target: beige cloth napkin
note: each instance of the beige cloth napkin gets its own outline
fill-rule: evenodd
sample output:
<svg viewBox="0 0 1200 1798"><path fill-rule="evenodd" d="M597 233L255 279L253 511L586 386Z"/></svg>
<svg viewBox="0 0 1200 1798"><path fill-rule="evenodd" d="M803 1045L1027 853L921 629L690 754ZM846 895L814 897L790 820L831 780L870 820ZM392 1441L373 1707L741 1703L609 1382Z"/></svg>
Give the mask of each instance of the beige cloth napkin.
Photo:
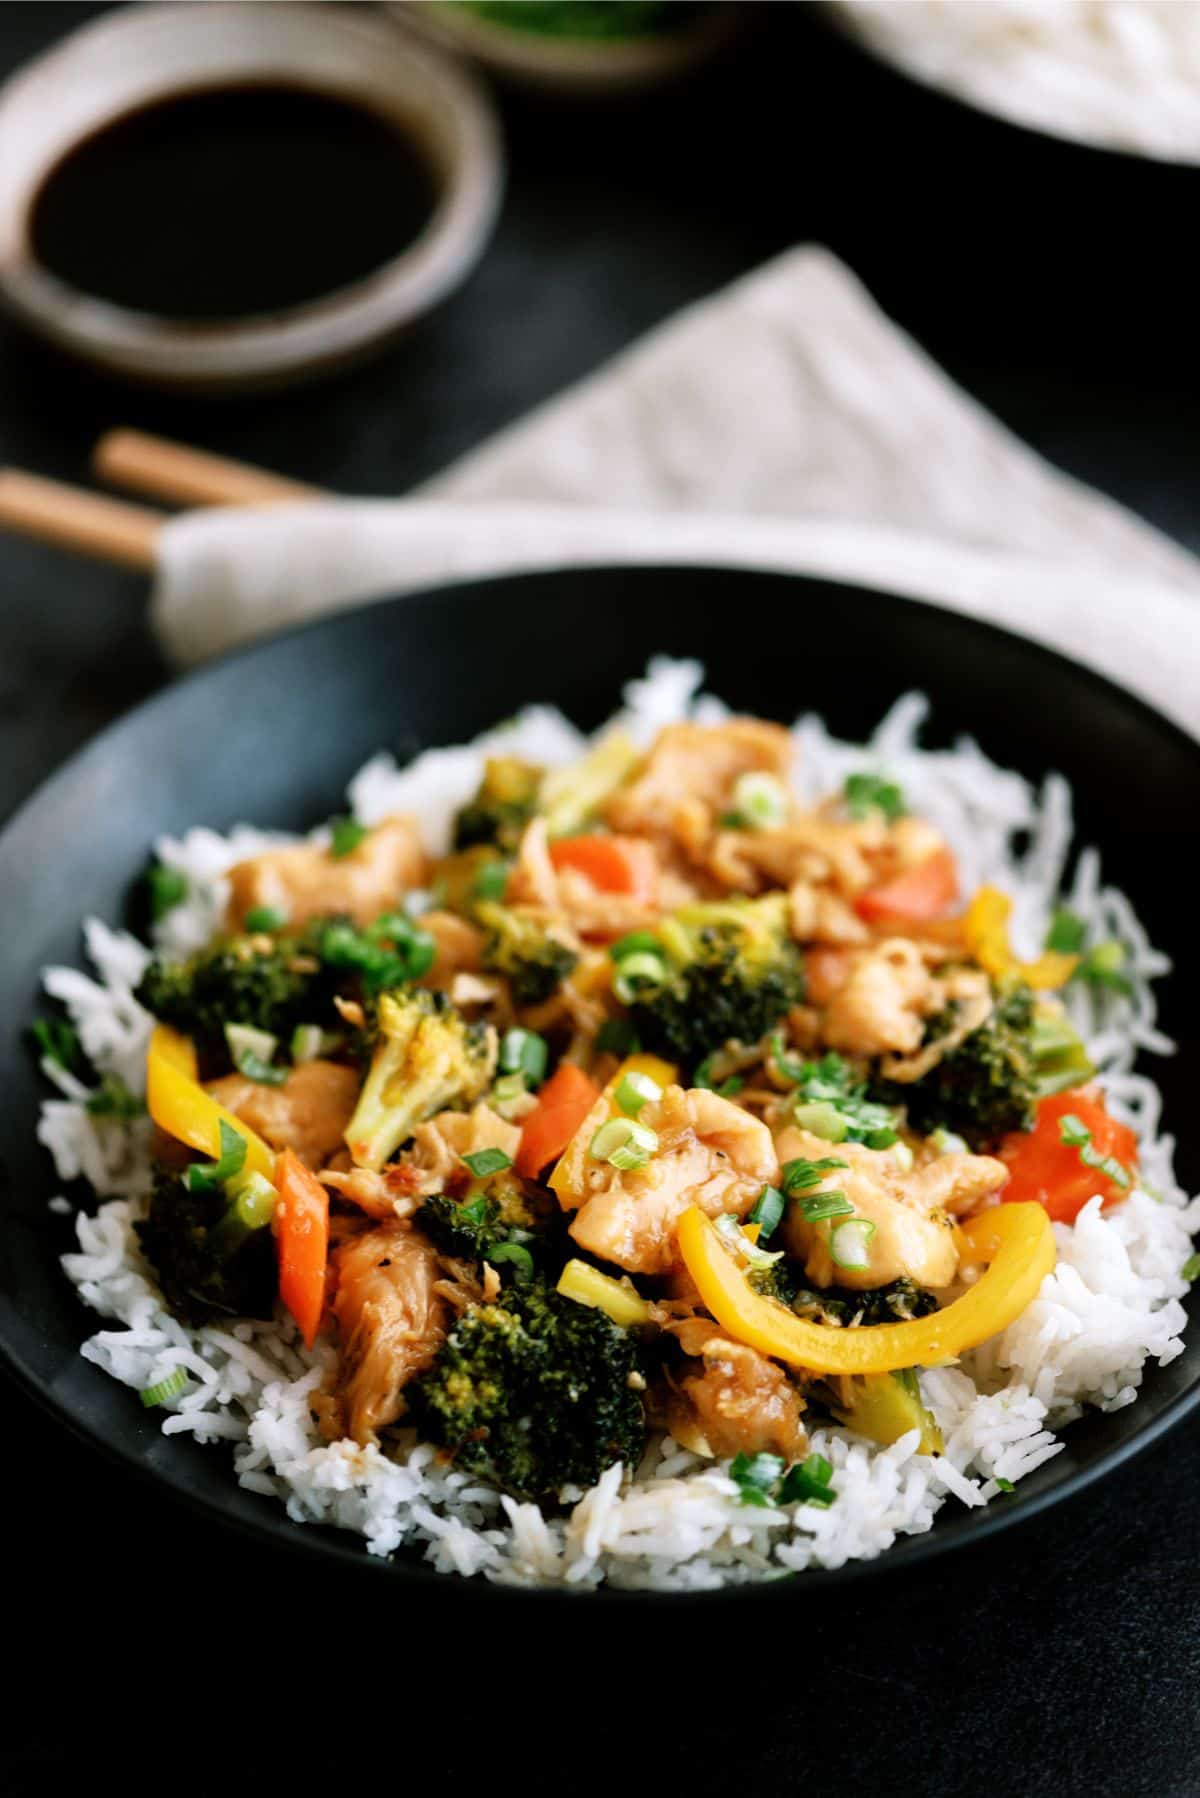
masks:
<svg viewBox="0 0 1200 1798"><path fill-rule="evenodd" d="M1138 692L1186 727L1200 732L1200 562L1125 509L1051 467L946 379L934 363L878 310L856 279L826 250L798 248L670 321L614 361L464 458L407 500L317 502L253 511L216 510L182 515L163 531L154 616L168 652L182 664L347 603L483 573L604 561L705 562L806 571L872 584L994 620L1065 651Z"/></svg>

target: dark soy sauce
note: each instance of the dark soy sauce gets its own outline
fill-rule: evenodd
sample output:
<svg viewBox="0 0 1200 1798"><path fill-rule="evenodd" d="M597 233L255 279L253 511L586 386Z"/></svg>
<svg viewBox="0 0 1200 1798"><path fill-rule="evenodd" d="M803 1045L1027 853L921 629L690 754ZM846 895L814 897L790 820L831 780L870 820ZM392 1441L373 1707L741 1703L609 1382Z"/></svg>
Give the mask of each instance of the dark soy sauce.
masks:
<svg viewBox="0 0 1200 1798"><path fill-rule="evenodd" d="M34 256L47 270L82 291L130 309L204 323L287 310L363 279L411 244L431 215L437 196L432 169L415 141L380 115L328 95L288 85L254 85L177 94L120 118L73 147L48 174L33 203L30 232Z"/></svg>

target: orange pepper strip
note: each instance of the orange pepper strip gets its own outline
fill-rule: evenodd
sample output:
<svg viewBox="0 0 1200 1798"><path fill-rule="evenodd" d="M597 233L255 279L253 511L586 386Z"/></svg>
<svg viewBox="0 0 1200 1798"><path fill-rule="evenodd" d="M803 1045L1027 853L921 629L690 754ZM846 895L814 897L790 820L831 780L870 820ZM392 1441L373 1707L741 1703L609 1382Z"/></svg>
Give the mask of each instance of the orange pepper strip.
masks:
<svg viewBox="0 0 1200 1798"><path fill-rule="evenodd" d="M963 1296L928 1317L907 1322L858 1328L840 1328L809 1323L753 1291L708 1217L694 1205L683 1214L677 1230L682 1258L709 1311L730 1336L774 1358L815 1373L840 1374L882 1373L910 1367L937 1365L994 1336L1015 1320L1034 1298L1057 1258L1050 1221L1040 1204L1014 1204L990 1208L961 1226L971 1260L990 1264Z"/></svg>
<svg viewBox="0 0 1200 1798"><path fill-rule="evenodd" d="M598 891L624 895L650 907L656 902L659 874L657 856L652 844L640 838L596 834L560 838L550 843L548 853L553 866L558 870L570 868L584 875Z"/></svg>
<svg viewBox="0 0 1200 1798"><path fill-rule="evenodd" d="M324 1306L326 1269L329 1243L329 1192L289 1148L280 1154L276 1163L279 1198L274 1217L279 1270L279 1294L294 1318L307 1346L311 1348L318 1331Z"/></svg>

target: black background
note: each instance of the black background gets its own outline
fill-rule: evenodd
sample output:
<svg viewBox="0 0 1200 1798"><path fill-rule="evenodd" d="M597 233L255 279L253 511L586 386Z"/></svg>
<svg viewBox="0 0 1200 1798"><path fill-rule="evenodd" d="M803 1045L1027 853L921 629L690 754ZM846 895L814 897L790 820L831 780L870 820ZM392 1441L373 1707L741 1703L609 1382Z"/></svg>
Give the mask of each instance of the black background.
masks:
<svg viewBox="0 0 1200 1798"><path fill-rule="evenodd" d="M1199 1445L1186 1428L1092 1493L1000 1540L926 1569L857 1583L844 1599L670 1622L616 1613L597 1631L575 1610L506 1626L501 1609L464 1606L450 1584L434 1608L263 1553L154 1498L62 1433L7 1383L3 1515L8 1653L0 1792L43 1792L70 1775L141 1790L225 1793L261 1786L430 1782L539 1791L619 1784L694 1790L1190 1794L1198 1791ZM480 271L435 315L372 365L307 392L217 405L140 395L99 382L0 326L0 460L79 480L95 436L113 423L139 424L352 493L402 492L671 313L800 238L829 242L958 379L1038 448L1199 549L1194 217L1200 175L1059 147L934 100L845 50L806 8L774 4L721 67L676 93L600 108L505 100L512 177L500 228ZM76 745L167 677L144 621L144 581L0 538L0 817ZM98 8L10 4L0 8L0 74Z"/></svg>

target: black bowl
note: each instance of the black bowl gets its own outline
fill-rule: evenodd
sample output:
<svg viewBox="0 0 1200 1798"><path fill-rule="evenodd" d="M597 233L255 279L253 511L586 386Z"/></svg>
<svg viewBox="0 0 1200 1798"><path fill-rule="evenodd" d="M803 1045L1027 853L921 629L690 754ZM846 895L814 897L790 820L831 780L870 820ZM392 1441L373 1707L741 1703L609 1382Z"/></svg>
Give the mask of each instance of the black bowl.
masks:
<svg viewBox="0 0 1200 1798"><path fill-rule="evenodd" d="M57 1265L74 1240L69 1221L46 1210L58 1183L33 1134L41 1085L23 1030L38 1006L39 970L48 961L79 961L81 914L121 919L154 837L202 822L223 830L239 820L299 829L340 808L347 778L378 747L410 752L467 738L534 698L552 699L584 727L599 724L652 652L696 655L707 664L709 685L739 708L786 720L814 707L843 735L866 734L898 693L919 686L933 699L932 743L970 731L996 759L1036 778L1056 768L1074 783L1080 841L1103 845L1106 873L1130 892L1155 941L1183 964L1162 992L1162 1026L1177 1033L1194 999L1194 968L1182 958L1193 928L1188 884L1169 877L1200 808L1200 746L1118 687L1023 639L936 608L822 580L733 570L610 568L508 577L382 602L267 641L185 679L107 731L42 788L0 837L0 915L6 920L0 980L0 1089L5 1095L0 1141L4 1257L0 1277L0 1348L13 1374L69 1427L129 1467L250 1535L398 1581L440 1578L414 1559L373 1560L352 1536L292 1524L277 1504L237 1488L226 1451L163 1435L132 1394L78 1356L79 1342L96 1327ZM1135 1407L1083 1419L1066 1433L1064 1452L983 1513L946 1507L930 1534L902 1539L882 1560L799 1576L812 1587L914 1562L982 1538L1083 1488L1155 1439L1200 1400L1200 1343L1166 1369L1151 1371ZM1189 1108L1198 1070L1187 1053L1156 1065L1169 1126L1183 1133L1178 1171L1192 1190L1200 1183L1200 1139Z"/></svg>

